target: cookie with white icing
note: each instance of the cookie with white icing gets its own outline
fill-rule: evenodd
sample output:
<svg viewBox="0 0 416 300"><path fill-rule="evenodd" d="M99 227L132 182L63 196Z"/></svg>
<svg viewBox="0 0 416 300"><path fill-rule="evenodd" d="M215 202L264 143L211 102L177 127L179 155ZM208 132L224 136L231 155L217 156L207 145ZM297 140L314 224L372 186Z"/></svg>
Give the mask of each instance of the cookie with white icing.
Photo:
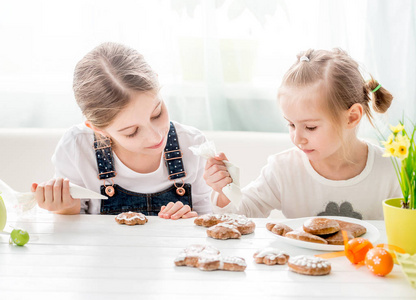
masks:
<svg viewBox="0 0 416 300"><path fill-rule="evenodd" d="M220 220L221 216L217 214L205 214L195 218L194 223L199 226L210 227L220 223Z"/></svg>
<svg viewBox="0 0 416 300"><path fill-rule="evenodd" d="M215 248L210 246L200 245L191 245L185 249L179 254L175 260L175 264L178 266L186 266L197 267L201 257L207 261L214 261L212 262L218 261L219 256L220 252Z"/></svg>
<svg viewBox="0 0 416 300"><path fill-rule="evenodd" d="M247 265L244 258L236 257L222 257L219 251L215 248L210 246L198 245L192 245L182 251L174 261L176 266L184 266L195 267L201 270L208 271L218 270L235 271L244 271Z"/></svg>
<svg viewBox="0 0 416 300"><path fill-rule="evenodd" d="M254 222L243 215L233 214L206 214L196 218L194 221L195 225L209 227L207 231L208 236L219 239L238 238L235 233L234 230L229 229L233 227L239 231L240 235L244 235L249 234L254 232L256 226ZM219 228L212 228L212 227L220 224L229 224ZM230 234L235 237L231 237L221 238L215 236L225 236L229 235ZM229 232L224 234L224 231ZM224 229L224 227L228 228L228 229ZM233 234L230 233L234 232Z"/></svg>
<svg viewBox="0 0 416 300"><path fill-rule="evenodd" d="M244 258L231 256L227 256L222 258L220 268L221 270L234 271L243 271L246 269L247 265Z"/></svg>
<svg viewBox="0 0 416 300"><path fill-rule="evenodd" d="M122 213L118 215L115 217L115 221L120 224L133 225L142 225L149 221L148 220L145 215L141 213L133 212L129 211L129 212Z"/></svg>
<svg viewBox="0 0 416 300"><path fill-rule="evenodd" d="M254 222L253 221L246 218L244 219L236 219L233 221L226 222L226 224L231 224L235 226L236 226L237 230L243 235L250 234L254 232L256 226Z"/></svg>
<svg viewBox="0 0 416 300"><path fill-rule="evenodd" d="M285 252L275 248L270 247L266 247L268 248L261 249L255 252L253 256L255 260L256 263L260 264L273 265L277 265L275 264L281 265L286 264L290 256L286 253Z"/></svg>
<svg viewBox="0 0 416 300"><path fill-rule="evenodd" d="M317 276L326 275L330 273L331 269L331 265L328 260L313 256L309 256L299 255L301 256L291 257L288 262L289 269L294 272L305 275L310 275Z"/></svg>
<svg viewBox="0 0 416 300"><path fill-rule="evenodd" d="M210 237L217 239L225 240L226 239L237 239L241 237L241 233L240 232L235 225L226 223L220 223L218 224L213 226L207 229L207 235Z"/></svg>
<svg viewBox="0 0 416 300"><path fill-rule="evenodd" d="M287 233L293 230L292 228L284 224L276 222L270 222L266 224L266 228L273 233L277 235L283 236Z"/></svg>
<svg viewBox="0 0 416 300"><path fill-rule="evenodd" d="M197 217L194 221L194 223L199 226L210 227L221 223L225 223L234 224L240 232L242 234L248 234L253 232L255 228L255 223L244 215L232 214L207 214Z"/></svg>

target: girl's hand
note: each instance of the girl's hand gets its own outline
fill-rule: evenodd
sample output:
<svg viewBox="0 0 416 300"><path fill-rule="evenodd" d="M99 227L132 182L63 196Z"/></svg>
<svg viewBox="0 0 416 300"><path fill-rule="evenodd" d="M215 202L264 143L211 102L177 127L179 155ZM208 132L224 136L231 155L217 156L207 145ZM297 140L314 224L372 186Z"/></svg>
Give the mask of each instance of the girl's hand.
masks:
<svg viewBox="0 0 416 300"><path fill-rule="evenodd" d="M162 206L158 216L162 218L176 220L180 218L185 218L183 219L197 217L198 215L195 211L191 211L191 209L189 205L185 205L180 201L175 202L177 203L169 202L166 206Z"/></svg>
<svg viewBox="0 0 416 300"><path fill-rule="evenodd" d="M32 184L31 191L35 193L35 199L40 207L49 211L65 214L72 214L79 213L80 209L80 199L75 199L71 197L69 189L69 180L67 179L57 178L59 179L50 179L47 183L43 183L39 184L35 183Z"/></svg>
<svg viewBox="0 0 416 300"><path fill-rule="evenodd" d="M205 167L205 171L203 177L208 185L215 191L222 194L222 188L233 181L223 161L224 160L228 160L224 153L221 152L213 158L208 159Z"/></svg>

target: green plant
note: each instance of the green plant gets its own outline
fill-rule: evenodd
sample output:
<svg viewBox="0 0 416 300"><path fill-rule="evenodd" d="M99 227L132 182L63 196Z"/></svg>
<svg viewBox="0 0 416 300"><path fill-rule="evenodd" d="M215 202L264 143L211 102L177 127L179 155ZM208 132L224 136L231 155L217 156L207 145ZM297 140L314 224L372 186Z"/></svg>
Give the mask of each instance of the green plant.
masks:
<svg viewBox="0 0 416 300"><path fill-rule="evenodd" d="M381 141L385 148L385 153L382 155L386 157L391 157L397 177L399 181L402 193L404 198L402 202L402 208L411 209L416 209L416 205L415 201L416 195L416 153L414 136L416 131L416 127L414 124L411 133L405 130L403 122L401 122L396 126L390 125L391 134L386 141Z"/></svg>

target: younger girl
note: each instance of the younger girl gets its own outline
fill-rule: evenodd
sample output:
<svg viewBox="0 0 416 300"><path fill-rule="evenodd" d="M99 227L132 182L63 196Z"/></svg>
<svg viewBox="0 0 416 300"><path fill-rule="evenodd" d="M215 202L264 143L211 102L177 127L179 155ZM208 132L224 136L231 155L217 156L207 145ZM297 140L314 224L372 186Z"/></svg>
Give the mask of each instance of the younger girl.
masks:
<svg viewBox="0 0 416 300"><path fill-rule="evenodd" d="M75 69L73 85L76 100L87 120L84 124L72 127L60 140L52 159L56 169L56 178L46 183L32 185L39 207L62 214L90 213L95 214L117 214L122 212L131 211L173 219L194 217L212 211L209 199L211 191L202 178L205 161L192 154L188 147L207 141L201 132L193 128L174 122L170 122L167 109L159 93L160 88L156 74L137 51L116 43L105 43L95 48L78 63ZM69 181L107 196L109 200L74 199L69 195Z"/></svg>
<svg viewBox="0 0 416 300"><path fill-rule="evenodd" d="M376 112L383 113L390 107L392 95L374 80L364 81L357 64L346 52L337 49L332 51L309 50L299 55L297 61L286 73L278 93L278 100L284 117L288 123L291 140L296 147L281 153L270 156L268 162L257 179L242 190L243 195L242 202L239 207L235 207L220 190L232 181L222 161L226 158L224 154L208 160L204 176L207 183L217 192L214 198L214 212L237 212L253 217L267 217L272 209L280 209L287 218L294 218L312 216L338 215L363 219L383 219L382 200L401 196L400 188L390 159L382 157L383 150L379 147L357 138L357 129L364 114L371 121L370 100Z"/></svg>

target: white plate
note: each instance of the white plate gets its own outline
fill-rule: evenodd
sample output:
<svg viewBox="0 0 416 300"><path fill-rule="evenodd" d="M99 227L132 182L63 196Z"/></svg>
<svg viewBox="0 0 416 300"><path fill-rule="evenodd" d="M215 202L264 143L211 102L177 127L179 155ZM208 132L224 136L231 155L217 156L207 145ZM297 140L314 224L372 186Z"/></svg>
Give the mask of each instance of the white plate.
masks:
<svg viewBox="0 0 416 300"><path fill-rule="evenodd" d="M304 248L316 250L329 251L340 251L344 250L344 245L334 245L322 244L297 240L277 235L269 231L273 235L280 240L292 245ZM367 231L363 236L359 236L367 239L374 244L378 239L380 235L379 231L376 227L369 223L358 219L345 217L335 216L321 216L330 219L336 219L344 221L361 225L366 227ZM297 229L302 228L303 223L312 217L307 217L305 218L290 219L284 220L280 220L277 222L287 225L293 229Z"/></svg>

